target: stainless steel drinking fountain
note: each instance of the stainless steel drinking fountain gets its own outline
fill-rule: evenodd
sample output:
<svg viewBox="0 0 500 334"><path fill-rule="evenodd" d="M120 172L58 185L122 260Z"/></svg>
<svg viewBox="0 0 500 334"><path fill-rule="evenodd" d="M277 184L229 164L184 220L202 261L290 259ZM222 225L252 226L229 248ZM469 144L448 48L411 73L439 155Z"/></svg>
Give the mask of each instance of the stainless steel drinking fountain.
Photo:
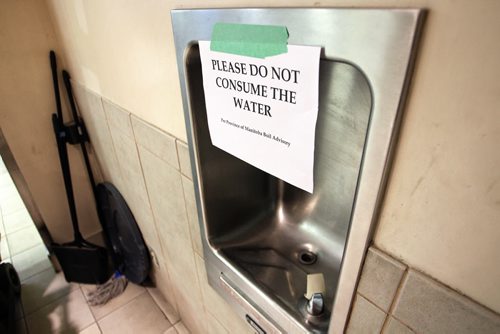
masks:
<svg viewBox="0 0 500 334"><path fill-rule="evenodd" d="M380 9L227 9L173 10L172 15L177 57L197 202L209 283L233 306L235 311L258 333L343 333L373 223L382 194L392 145L395 139L423 14L421 10L413 9L394 10ZM310 194L254 167L212 145L208 128L198 41L210 39L213 26L217 22L282 25L289 30L289 44L322 46L320 69L319 111L316 132L314 179L314 193ZM309 274L323 273L326 291L305 297Z"/></svg>

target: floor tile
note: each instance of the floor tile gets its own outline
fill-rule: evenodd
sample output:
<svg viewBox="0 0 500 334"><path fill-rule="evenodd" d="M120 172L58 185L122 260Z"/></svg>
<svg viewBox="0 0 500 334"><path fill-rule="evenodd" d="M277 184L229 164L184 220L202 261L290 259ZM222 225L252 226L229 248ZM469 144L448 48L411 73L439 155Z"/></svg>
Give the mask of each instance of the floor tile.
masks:
<svg viewBox="0 0 500 334"><path fill-rule="evenodd" d="M90 306L92 312L96 320L100 319L123 306L141 294L146 292L145 288L142 287L129 282L124 292L120 295L112 299L105 304L104 305ZM81 285L82 289L85 294L86 299L88 294L88 293L94 290L96 286L94 285Z"/></svg>
<svg viewBox="0 0 500 334"><path fill-rule="evenodd" d="M185 326L182 322L179 322L174 326L178 334L190 334L190 332Z"/></svg>
<svg viewBox="0 0 500 334"><path fill-rule="evenodd" d="M97 324L95 323L85 329L79 332L79 334L101 334L101 332Z"/></svg>
<svg viewBox="0 0 500 334"><path fill-rule="evenodd" d="M11 192L10 196L6 196L6 198L2 199L1 205L3 214L4 216L12 214L20 210L26 210L26 207L17 190L17 188L13 187L13 190L9 191Z"/></svg>
<svg viewBox="0 0 500 334"><path fill-rule="evenodd" d="M11 255L14 256L43 243L38 231L34 225L23 228L16 232L12 233L8 235L8 242Z"/></svg>
<svg viewBox="0 0 500 334"><path fill-rule="evenodd" d="M2 204L5 199L9 198L18 193L16 188L13 182L8 174L0 176L0 199Z"/></svg>
<svg viewBox="0 0 500 334"><path fill-rule="evenodd" d="M158 288L147 288L148 291L152 297L163 313L171 323L175 323L179 320L179 316L177 312L171 304L166 300L161 292Z"/></svg>
<svg viewBox="0 0 500 334"><path fill-rule="evenodd" d="M94 323L94 319L90 310L80 289L78 289L59 299L49 304L32 314L26 317L29 332L38 334L61 333L77 333Z"/></svg>
<svg viewBox="0 0 500 334"><path fill-rule="evenodd" d="M148 333L153 334L157 333L161 334L172 325L169 322L157 306L151 296L147 293L144 293L129 303L117 310L98 321L99 326L104 334L112 334L117 333L124 334L129 333L133 334L140 333Z"/></svg>
<svg viewBox="0 0 500 334"><path fill-rule="evenodd" d="M22 283L22 288L21 295L25 314L28 315L48 304L68 294L72 291L79 288L78 284L70 283L66 283L63 273L55 273L53 269L51 268L29 278Z"/></svg>
<svg viewBox="0 0 500 334"><path fill-rule="evenodd" d="M7 169L2 159L0 157L0 175L6 173L7 171Z"/></svg>
<svg viewBox="0 0 500 334"><path fill-rule="evenodd" d="M0 165L2 166L2 170L0 172L0 181L3 183L0 183L0 185L8 184L9 183L9 179L11 179L10 175L6 167L2 162Z"/></svg>
<svg viewBox="0 0 500 334"><path fill-rule="evenodd" d="M33 222L31 217L26 209L22 208L10 214L4 214L3 220L4 222L4 228L7 235L25 228L34 226L34 222Z"/></svg>
<svg viewBox="0 0 500 334"><path fill-rule="evenodd" d="M53 267L48 257L48 252L44 245L40 245L19 254L11 257L12 262L14 266L17 271L21 281L23 281L32 276L36 274L46 270Z"/></svg>
<svg viewBox="0 0 500 334"><path fill-rule="evenodd" d="M171 327L164 332L163 334L178 334L178 333L173 325L172 327Z"/></svg>
<svg viewBox="0 0 500 334"><path fill-rule="evenodd" d="M0 207L0 236L3 237L6 235L3 222L3 217L2 212Z"/></svg>

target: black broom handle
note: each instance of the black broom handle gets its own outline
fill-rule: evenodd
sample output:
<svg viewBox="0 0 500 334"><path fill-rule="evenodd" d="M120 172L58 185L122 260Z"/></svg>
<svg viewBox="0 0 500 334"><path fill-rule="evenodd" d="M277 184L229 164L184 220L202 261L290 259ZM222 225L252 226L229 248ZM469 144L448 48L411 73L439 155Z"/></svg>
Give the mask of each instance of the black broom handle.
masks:
<svg viewBox="0 0 500 334"><path fill-rule="evenodd" d="M71 78L69 74L65 69L62 72L64 84L65 84L66 90L70 104L71 110L75 124L77 127L78 131L86 131L84 124L81 122L77 112L75 101L70 80ZM87 171L91 185L94 197L97 201L96 184L92 170L88 154L84 140L80 140L80 143L85 163Z"/></svg>
<svg viewBox="0 0 500 334"><path fill-rule="evenodd" d="M62 111L60 95L59 88L57 72L57 65L55 52L52 49L50 52L50 60L52 76L54 89L56 106L57 114L58 118L62 121Z"/></svg>
<svg viewBox="0 0 500 334"><path fill-rule="evenodd" d="M73 229L75 242L80 242L84 240L79 229L76 208L75 203L68 155L65 138L63 138L65 135L62 112L57 73L57 65L54 51L50 51L50 59L55 97L56 101L57 113L52 115L52 121L57 143L60 163L63 175L67 198Z"/></svg>

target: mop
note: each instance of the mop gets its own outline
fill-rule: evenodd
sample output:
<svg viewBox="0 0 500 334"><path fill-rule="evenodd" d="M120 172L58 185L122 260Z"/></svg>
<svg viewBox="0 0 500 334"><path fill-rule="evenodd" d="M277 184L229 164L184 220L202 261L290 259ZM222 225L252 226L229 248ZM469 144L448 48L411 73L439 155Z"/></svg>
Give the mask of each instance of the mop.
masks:
<svg viewBox="0 0 500 334"><path fill-rule="evenodd" d="M96 286L95 290L87 294L89 305L101 305L124 292L129 280L136 284L142 284L148 276L150 265L149 253L133 215L121 194L111 183L107 182L96 184L85 144L89 139L83 122L78 115L75 100L73 94L69 73L63 70L62 74L69 100L74 123L78 131L76 143L80 144L85 163L95 200L99 218L107 239L107 243L111 245L113 261L115 268L115 273L107 282Z"/></svg>
<svg viewBox="0 0 500 334"><path fill-rule="evenodd" d="M119 270L116 270L112 277L105 283L97 285L94 291L89 292L87 296L90 305L101 305L105 304L110 300L124 292L127 286L128 282L125 276L121 274ZM80 144L88 174L96 202L96 205L98 205L96 190L96 184L93 175L85 144L86 131L76 111L76 105L73 94L70 79L69 72L62 70L63 78L71 108L75 125L79 130L83 137L78 140Z"/></svg>
<svg viewBox="0 0 500 334"><path fill-rule="evenodd" d="M88 303L92 306L101 305L105 304L110 300L119 295L125 290L128 284L128 279L118 271L116 271L110 279L105 283L97 286L95 290L88 293L87 295L88 299Z"/></svg>

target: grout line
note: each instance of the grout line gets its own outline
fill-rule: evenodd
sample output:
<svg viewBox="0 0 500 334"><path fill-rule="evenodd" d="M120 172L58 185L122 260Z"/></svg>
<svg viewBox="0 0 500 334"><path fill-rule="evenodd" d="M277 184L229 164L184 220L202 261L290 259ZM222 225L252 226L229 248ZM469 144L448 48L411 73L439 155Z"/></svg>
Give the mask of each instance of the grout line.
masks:
<svg viewBox="0 0 500 334"><path fill-rule="evenodd" d="M113 137L110 124L104 105L103 97L99 94L95 93L94 95L98 98L104 118L105 123L105 127L109 136L111 143L112 154L114 154L115 160L117 162L118 166L117 170L119 175L118 176L121 182L125 181L123 175L121 165L118 159L117 148L116 150L115 140ZM106 180L110 182L112 180ZM116 183L115 186L117 186Z"/></svg>
<svg viewBox="0 0 500 334"><path fill-rule="evenodd" d="M10 246L7 239L7 242L9 246L9 250L10 258L16 257L27 252L32 250L35 248L40 246L44 246L44 248L47 252L47 257L49 254L48 250L43 242L40 243L30 247L22 251L15 254L12 253L10 249Z"/></svg>
<svg viewBox="0 0 500 334"><path fill-rule="evenodd" d="M383 309L370 299L363 294L358 291L356 291L356 295L357 294L365 299L371 304L384 313L388 315L390 313L388 312Z"/></svg>
<svg viewBox="0 0 500 334"><path fill-rule="evenodd" d="M385 330L388 325L388 320L391 316L392 317L397 320L410 329L414 332L415 332L413 329L400 319L394 316L394 311L396 307L396 305L402 293L403 287L405 284L408 278L410 267L407 266L407 267L404 272L400 281L398 287L394 296L388 312L389 312L389 317L387 318L385 324L384 322L383 330Z"/></svg>
<svg viewBox="0 0 500 334"><path fill-rule="evenodd" d="M22 279L20 277L21 284L25 283L27 280L33 278L33 277L42 273L49 270L53 270L56 275L57 273L57 272L49 258L49 254L47 254L47 259L50 264L50 268L48 268L42 269L42 270L32 274ZM15 265L12 260L12 256L11 259L12 262L11 262L15 269ZM17 269L16 270L17 272ZM19 272L18 273L19 275Z"/></svg>
<svg viewBox="0 0 500 334"><path fill-rule="evenodd" d="M53 300L50 300L45 303L37 308L31 311L27 315L24 311L24 305L22 304L23 310L23 314L25 318L35 313L41 309L49 304L53 303L53 302L69 295L72 292L77 290L75 289L71 290L70 288L67 293L64 294ZM22 283L24 282L25 283L27 279L33 278L33 277L43 273L47 271L52 270L54 273L54 275L57 275L53 267L48 269L42 270L42 271L34 275L33 275L26 279L22 281ZM21 289L21 297L22 295L22 287ZM22 301L22 297L20 300Z"/></svg>
<svg viewBox="0 0 500 334"><path fill-rule="evenodd" d="M174 142L176 152L177 160L179 168L179 171L182 175L181 161L179 152L179 148L178 141L180 141L176 138L175 137Z"/></svg>
<svg viewBox="0 0 500 334"><path fill-rule="evenodd" d="M97 322L97 319L95 323L98 328L99 332L99 333L103 333L103 332L98 321Z"/></svg>
<svg viewBox="0 0 500 334"><path fill-rule="evenodd" d="M24 322L25 332L27 334L29 334L29 330L27 322L26 317L23 317L22 321Z"/></svg>
<svg viewBox="0 0 500 334"><path fill-rule="evenodd" d="M136 144L137 149L139 152L139 147L147 151L154 156L159 159L163 162L167 164L167 165L180 172L180 164L178 160L178 166L173 165L173 164L162 157L158 154L154 152L150 149L148 148L144 145L136 141L135 136L134 134L134 138L133 138ZM175 142L176 140L176 138L174 138L174 146L176 146ZM177 159L179 159L178 156Z"/></svg>
<svg viewBox="0 0 500 334"><path fill-rule="evenodd" d="M132 124L132 129L133 139L135 146L139 163L142 180L145 188L147 199L148 208L151 215L154 230L155 230L158 242L160 254L163 257L167 257L168 259L166 248L163 243L160 237L160 230L158 226L158 219L153 209L150 191L147 182L144 170L142 159L140 152L139 146L143 147L137 142L137 138L136 131ZM179 311L177 303L177 298L175 297L175 293L173 293L173 299L174 305L171 305L180 317ZM164 262L163 264L163 268L165 271L169 281L171 281L172 276L168 267ZM158 271L160 271L162 266L159 259L158 254L155 254L156 258L158 262ZM155 281L155 286L157 283ZM181 181L182 184L182 178Z"/></svg>
<svg viewBox="0 0 500 334"><path fill-rule="evenodd" d="M393 298L392 302L389 309L389 314L393 315L394 310L399 299L402 293L403 287L405 284L408 278L409 272L409 267L407 267L403 274L395 294Z"/></svg>
<svg viewBox="0 0 500 334"><path fill-rule="evenodd" d="M93 319L94 319L94 323L97 323L97 319L91 307L88 302L87 296L83 288L82 289L82 284L77 283L75 284L78 284L78 287L83 296L83 297L88 308L89 309Z"/></svg>

